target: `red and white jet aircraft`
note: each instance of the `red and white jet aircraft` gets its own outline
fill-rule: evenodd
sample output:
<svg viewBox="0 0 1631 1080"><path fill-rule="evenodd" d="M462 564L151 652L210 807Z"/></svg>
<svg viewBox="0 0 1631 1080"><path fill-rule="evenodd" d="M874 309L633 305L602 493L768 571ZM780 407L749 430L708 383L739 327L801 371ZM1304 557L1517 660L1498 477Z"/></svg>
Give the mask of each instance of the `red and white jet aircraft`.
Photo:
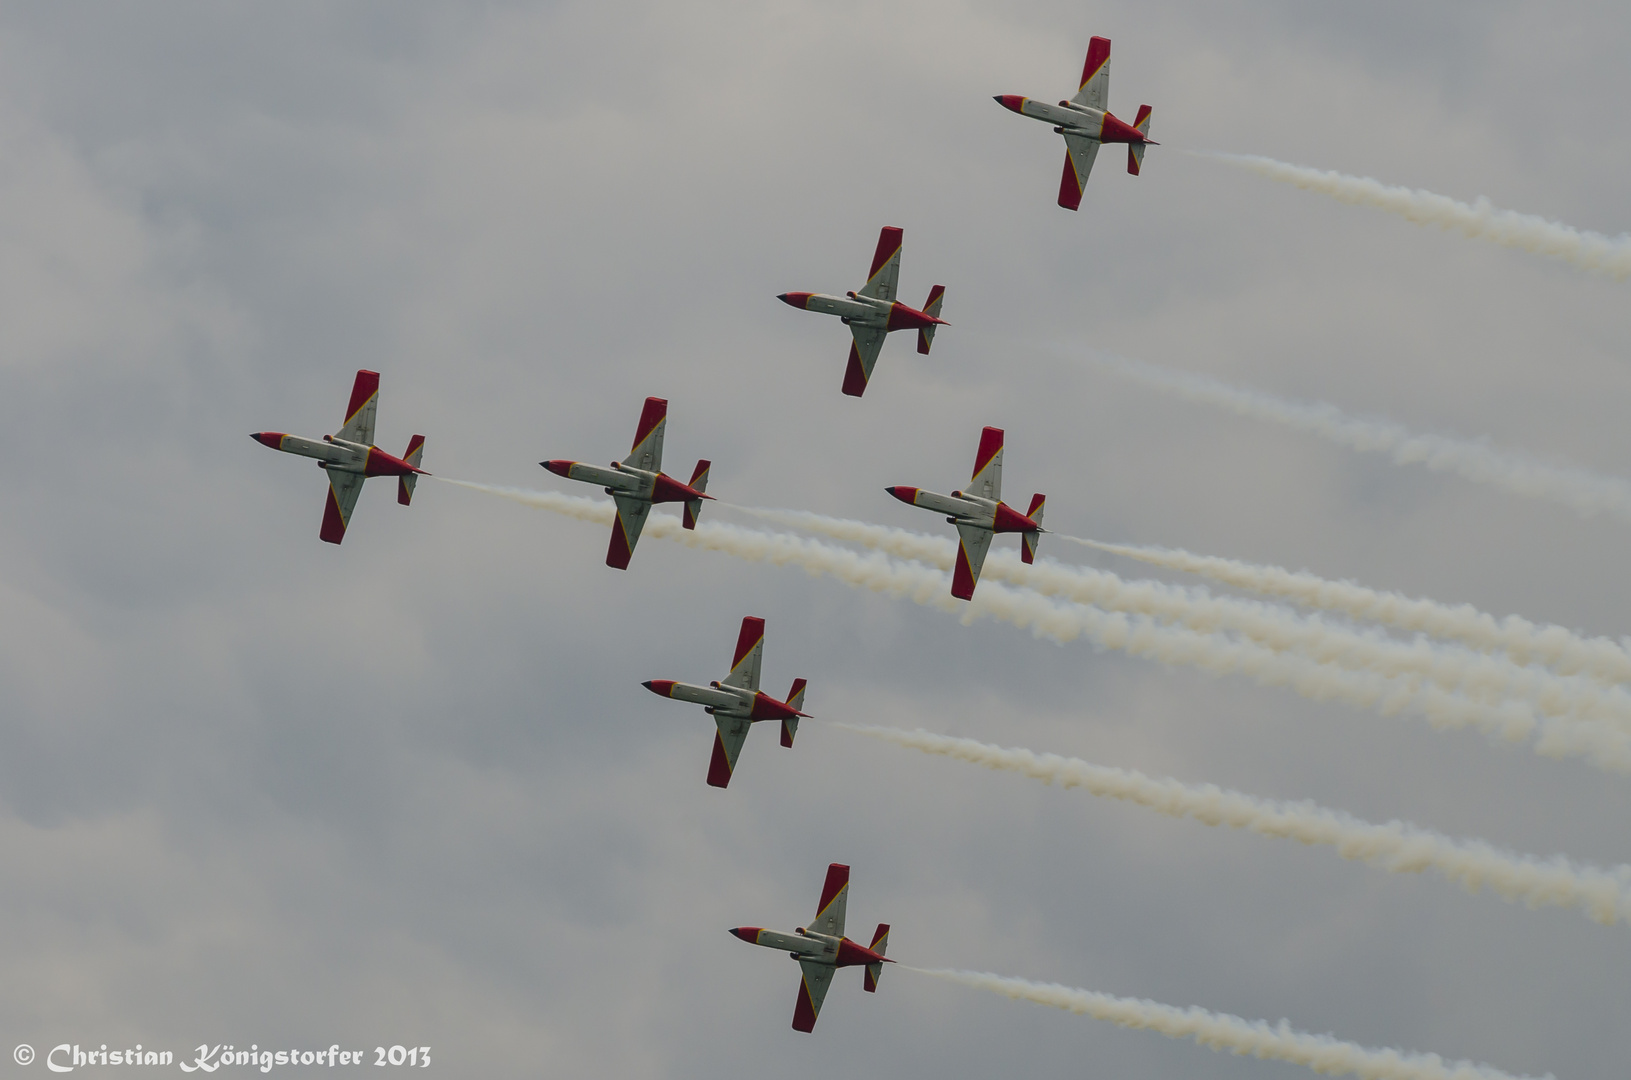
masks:
<svg viewBox="0 0 1631 1080"><path fill-rule="evenodd" d="M879 923L870 946L865 948L844 936L845 918L850 869L846 864L830 864L815 919L808 928L800 927L791 935L757 927L737 927L729 932L742 940L788 953L801 965L802 977L792 1025L795 1030L806 1032L812 1031L836 968L852 966L865 966L864 990L875 993L884 963L893 962L884 957L890 925Z"/></svg>
<svg viewBox="0 0 1631 1080"><path fill-rule="evenodd" d="M419 467L425 438L415 433L401 459L373 446L380 374L369 370L358 370L345 421L338 433L318 440L272 431L251 433L252 438L276 450L316 459L319 467L326 470L330 488L319 539L340 545L365 479L374 476L398 476L398 503L409 506L418 475L430 475Z"/></svg>
<svg viewBox="0 0 1631 1080"><path fill-rule="evenodd" d="M1128 173L1138 176L1146 145L1157 145L1148 138L1152 108L1141 104L1134 124L1130 126L1107 111L1109 65L1111 42L1106 38L1092 37L1090 43L1078 92L1070 101L1060 101L1057 106L1017 95L998 95L993 99L1014 112L1054 125L1055 132L1063 135L1067 148L1057 205L1077 211L1100 143L1126 143L1128 147Z"/></svg>
<svg viewBox="0 0 1631 1080"><path fill-rule="evenodd" d="M799 718L810 715L801 712L806 685L805 678L794 679L787 701L778 701L759 690L765 623L761 617L744 617L730 673L722 680L712 682L706 687L668 680L650 680L641 684L660 696L703 705L716 721L717 731L706 783L723 789L727 786L752 723L765 720L781 720L781 746L792 747Z"/></svg>
<svg viewBox="0 0 1631 1080"><path fill-rule="evenodd" d="M971 481L966 491L955 491L949 496L906 486L894 486L885 489L894 497L906 503L948 515L947 520L957 527L960 539L951 592L954 597L970 601L994 533L1019 532L1022 540L1021 559L1026 564L1033 563L1040 534L1045 498L1041 493L1033 495L1028 513L1023 515L1001 501L1001 475L1004 433L1002 429L987 426L983 430Z"/></svg>
<svg viewBox="0 0 1631 1080"><path fill-rule="evenodd" d="M939 317L945 289L941 284L932 287L922 311L896 301L903 232L897 227L883 227L866 285L860 290L848 292L845 297L805 292L790 292L777 295L780 300L796 308L840 316L854 337L841 392L859 398L864 392L887 333L904 329L918 330L918 353L928 355L936 326L946 324Z"/></svg>
<svg viewBox="0 0 1631 1080"><path fill-rule="evenodd" d="M563 459L540 462L545 469L566 478L599 485L613 498L617 510L606 561L608 566L626 570L653 503L684 502L683 528L694 529L704 500L713 498L705 493L711 462L699 459L689 484L681 483L660 470L668 402L663 398L647 397L631 451L622 463L612 462L609 469Z"/></svg>

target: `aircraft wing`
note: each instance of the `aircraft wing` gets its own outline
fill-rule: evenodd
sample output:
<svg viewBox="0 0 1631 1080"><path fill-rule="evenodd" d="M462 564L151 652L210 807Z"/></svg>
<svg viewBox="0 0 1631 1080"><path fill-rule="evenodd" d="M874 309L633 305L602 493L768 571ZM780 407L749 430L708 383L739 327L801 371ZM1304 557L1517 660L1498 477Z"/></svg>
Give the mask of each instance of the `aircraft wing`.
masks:
<svg viewBox="0 0 1631 1080"><path fill-rule="evenodd" d="M743 718L730 718L716 715L717 732L707 780L708 785L723 788L727 787L751 724L750 720Z"/></svg>
<svg viewBox="0 0 1631 1080"><path fill-rule="evenodd" d="M1079 90L1072 100L1078 104L1102 111L1107 110L1109 66L1111 43L1107 38L1093 37L1090 41Z"/></svg>
<svg viewBox="0 0 1631 1080"><path fill-rule="evenodd" d="M1059 206L1073 210L1077 210L1100 144L1098 140L1067 133L1063 136L1068 147L1062 175L1058 201Z"/></svg>
<svg viewBox="0 0 1631 1080"><path fill-rule="evenodd" d="M645 402L631 452L624 460L623 464L649 472L660 472L668 401L664 399L649 396ZM629 545L632 551L633 544L632 539Z"/></svg>
<svg viewBox="0 0 1631 1080"><path fill-rule="evenodd" d="M866 285L859 291L859 295L890 302L896 299L903 233L898 227L885 227L881 230L879 240Z"/></svg>
<svg viewBox="0 0 1631 1080"><path fill-rule="evenodd" d="M960 543L954 574L952 595L966 601L971 598L994 534L990 530L958 523Z"/></svg>
<svg viewBox="0 0 1631 1080"><path fill-rule="evenodd" d="M650 502L615 494L613 498L617 512L617 517L613 524L610 544L607 557L607 565L620 569L626 569L651 508Z"/></svg>
<svg viewBox="0 0 1631 1080"><path fill-rule="evenodd" d="M340 438L367 446L374 445L375 418L380 377L378 373L364 369L357 372L345 422L337 434Z"/></svg>
<svg viewBox="0 0 1631 1080"><path fill-rule="evenodd" d="M843 937L844 931L850 868L846 864L830 864L819 903L817 917L808 925L811 931L836 937Z"/></svg>
<svg viewBox="0 0 1631 1080"><path fill-rule="evenodd" d="M802 978L792 1026L795 1030L805 1032L812 1031L835 971L835 966L801 959L800 963Z"/></svg>
<svg viewBox="0 0 1631 1080"><path fill-rule="evenodd" d="M850 352L842 389L843 394L859 397L864 393L887 333L882 327L868 327L851 323L850 328L854 338Z"/></svg>
<svg viewBox="0 0 1631 1080"><path fill-rule="evenodd" d="M968 494L994 501L1001 501L1001 482L1004 430L992 427L985 427L982 432L976 460L968 487L963 490Z"/></svg>
<svg viewBox="0 0 1631 1080"><path fill-rule="evenodd" d="M320 536L321 541L337 544L341 543L358 497L366 478L360 474L335 471L328 471L328 477L331 488L326 505ZM367 407L372 410L372 403Z"/></svg>
<svg viewBox="0 0 1631 1080"><path fill-rule="evenodd" d="M720 682L724 685L755 692L759 690L764 631L764 619L748 615L743 620L730 673Z"/></svg>

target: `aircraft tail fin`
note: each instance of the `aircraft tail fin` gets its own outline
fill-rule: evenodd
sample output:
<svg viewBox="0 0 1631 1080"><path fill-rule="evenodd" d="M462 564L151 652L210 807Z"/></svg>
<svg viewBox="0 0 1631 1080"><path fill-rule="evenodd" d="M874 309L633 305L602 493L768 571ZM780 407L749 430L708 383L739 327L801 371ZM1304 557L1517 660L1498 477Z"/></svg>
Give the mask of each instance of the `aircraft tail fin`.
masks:
<svg viewBox="0 0 1631 1080"><path fill-rule="evenodd" d="M931 289L923 309L924 313L935 318L939 318L945 289L943 285L935 285ZM917 351L921 354L929 354L936 325L932 324L918 329L918 340Z"/></svg>
<svg viewBox="0 0 1631 1080"><path fill-rule="evenodd" d="M416 434L411 438L406 451L402 459L416 468L420 467L425 439L422 435ZM417 474L408 474L399 477L398 502L402 505L410 505L414 491Z"/></svg>
<svg viewBox="0 0 1631 1080"><path fill-rule="evenodd" d="M866 992L876 992L883 965L880 961L865 965L864 988ZM885 923L879 923L870 947L873 952L881 956L885 955L890 927Z"/></svg>
<svg viewBox="0 0 1631 1080"><path fill-rule="evenodd" d="M803 702L806 686L806 679L799 678L794 680L786 703L794 710L802 712ZM793 744L798 724L798 717L791 717L783 720L781 738L781 745L790 748Z"/></svg>
<svg viewBox="0 0 1631 1080"><path fill-rule="evenodd" d="M699 460L689 483L690 487L699 492L705 492L711 468L711 462L705 459ZM694 530L700 514L703 500L692 499L685 502L682 526L688 530Z"/></svg>
<svg viewBox="0 0 1631 1080"><path fill-rule="evenodd" d="M1128 172L1135 176L1140 174L1142 161L1145 149L1145 144L1139 143L1128 143ZM1141 134L1147 137L1149 132L1152 109L1147 105L1141 105L1134 126Z"/></svg>
<svg viewBox="0 0 1631 1080"><path fill-rule="evenodd" d="M1040 529L1021 533L1022 544L1021 561L1026 564L1033 564L1040 537ZM1029 510L1026 516L1032 521L1040 525L1043 515L1045 503L1045 495L1038 493L1033 495Z"/></svg>

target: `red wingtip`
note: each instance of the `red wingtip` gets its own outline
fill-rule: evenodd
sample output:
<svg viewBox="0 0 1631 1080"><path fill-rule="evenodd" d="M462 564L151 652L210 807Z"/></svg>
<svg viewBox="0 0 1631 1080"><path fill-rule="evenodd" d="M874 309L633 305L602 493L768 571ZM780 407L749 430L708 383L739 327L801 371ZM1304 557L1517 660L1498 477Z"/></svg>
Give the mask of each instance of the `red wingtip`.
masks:
<svg viewBox="0 0 1631 1080"><path fill-rule="evenodd" d="M842 388L842 394L849 396L862 397L867 385L867 376L863 368L856 345L852 342Z"/></svg>
<svg viewBox="0 0 1631 1080"><path fill-rule="evenodd" d="M620 517L612 523L611 536L606 560L606 564L611 567L622 570L627 569L632 556L632 548L629 544Z"/></svg>
<svg viewBox="0 0 1631 1080"><path fill-rule="evenodd" d="M976 581L966 553L960 543L955 565L951 593L955 598L967 601L971 601L975 589Z"/></svg>
<svg viewBox="0 0 1631 1080"><path fill-rule="evenodd" d="M342 514L336 500L332 486L328 492L323 521L320 530L320 539L324 542L338 545L342 542L347 526L347 520Z"/></svg>
<svg viewBox="0 0 1631 1080"><path fill-rule="evenodd" d="M845 864L833 863L829 866L818 907L818 914L824 912L841 891L848 885L850 876L850 867Z"/></svg>
<svg viewBox="0 0 1631 1080"><path fill-rule="evenodd" d="M1082 188L1078 180L1071 154L1067 148L1057 201L1060 207L1075 211L1079 209L1082 196Z"/></svg>
<svg viewBox="0 0 1631 1080"><path fill-rule="evenodd" d="M765 620L760 617L748 616L743 618L739 634L739 638L733 658L732 665L733 670L741 664L754 647L765 637Z"/></svg>
<svg viewBox="0 0 1631 1080"><path fill-rule="evenodd" d="M868 275L869 282L878 272L902 248L903 229L887 226L881 229L878 243Z"/></svg>
<svg viewBox="0 0 1631 1080"><path fill-rule="evenodd" d="M347 422L378 392L380 373L361 368L356 375L353 390L346 414Z"/></svg>
<svg viewBox="0 0 1631 1080"><path fill-rule="evenodd" d="M1109 39L1097 36L1090 38L1089 48L1086 56L1080 85L1084 86L1095 76L1110 57L1111 43Z"/></svg>
<svg viewBox="0 0 1631 1080"><path fill-rule="evenodd" d="M722 739L716 729L715 740L707 780L708 785L723 789L727 787L732 774L732 765L726 753Z"/></svg>

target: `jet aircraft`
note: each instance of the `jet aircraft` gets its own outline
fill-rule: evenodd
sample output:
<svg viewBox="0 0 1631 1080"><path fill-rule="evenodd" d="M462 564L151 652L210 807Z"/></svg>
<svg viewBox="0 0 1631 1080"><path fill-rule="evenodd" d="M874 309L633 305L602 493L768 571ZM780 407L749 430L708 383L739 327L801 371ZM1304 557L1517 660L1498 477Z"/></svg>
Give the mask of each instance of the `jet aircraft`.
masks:
<svg viewBox="0 0 1631 1080"><path fill-rule="evenodd" d="M780 300L797 308L839 316L854 335L842 388L844 395L860 397L864 392L887 333L908 328L918 330L918 353L928 355L936 327L947 323L939 317L945 289L941 284L932 287L922 311L896 301L903 231L898 227L883 227L866 284L858 291L848 292L845 297L805 292L790 292L777 295Z"/></svg>
<svg viewBox="0 0 1631 1080"><path fill-rule="evenodd" d="M1033 495L1028 512L1023 515L1001 501L1001 474L1004 433L1002 429L987 426L982 433L972 478L966 491L955 491L949 496L906 486L894 486L885 489L902 502L948 515L947 521L957 527L960 539L951 592L954 597L970 601L994 533L1019 532L1022 540L1021 559L1026 564L1033 563L1040 534L1045 499L1041 493Z"/></svg>
<svg viewBox="0 0 1631 1080"><path fill-rule="evenodd" d="M835 863L829 866L815 919L808 928L800 927L792 935L757 927L737 927L729 932L742 940L788 953L801 964L802 977L792 1025L795 1030L806 1032L812 1031L835 970L840 967L865 966L864 989L868 992L876 992L883 964L891 961L884 958L890 926L881 922L877 927L870 947L864 947L844 936L845 918L850 867Z"/></svg>
<svg viewBox="0 0 1631 1080"><path fill-rule="evenodd" d="M337 434L324 436L319 440L272 431L251 433L252 438L273 449L317 460L318 466L326 471L330 487L319 539L334 544L341 544L352 512L366 478L373 476L398 476L398 503L409 506L418 475L430 475L419 467L425 438L415 433L401 459L393 456L373 446L380 375L367 369L357 371L345 422Z"/></svg>
<svg viewBox="0 0 1631 1080"><path fill-rule="evenodd" d="M731 670L723 680L712 682L706 687L668 680L650 680L641 684L654 693L672 699L704 705L717 722L717 731L706 783L723 789L727 786L752 722L766 720L781 720L781 746L792 747L799 718L809 715L801 712L806 685L805 678L794 679L787 701L778 701L759 690L765 624L763 618L748 616L743 619Z"/></svg>
<svg viewBox="0 0 1631 1080"><path fill-rule="evenodd" d="M1067 149L1058 197L1058 206L1077 211L1100 143L1126 143L1128 147L1128 173L1138 176L1146 145L1157 145L1148 138L1152 108L1141 104L1133 126L1117 118L1107 111L1109 65L1111 42L1106 38L1092 37L1090 43L1078 92L1070 101L1059 101L1057 106L1018 95L998 95L993 99L1013 112L1054 125L1054 130L1064 137Z"/></svg>
<svg viewBox="0 0 1631 1080"><path fill-rule="evenodd" d="M689 483L681 483L661 471L662 452L668 402L660 397L646 398L631 452L622 463L612 462L609 469L563 459L540 462L544 468L562 477L603 486L615 503L617 513L606 560L608 566L626 570L653 503L684 502L683 528L694 529L704 500L713 498L705 493L711 462L699 460Z"/></svg>

